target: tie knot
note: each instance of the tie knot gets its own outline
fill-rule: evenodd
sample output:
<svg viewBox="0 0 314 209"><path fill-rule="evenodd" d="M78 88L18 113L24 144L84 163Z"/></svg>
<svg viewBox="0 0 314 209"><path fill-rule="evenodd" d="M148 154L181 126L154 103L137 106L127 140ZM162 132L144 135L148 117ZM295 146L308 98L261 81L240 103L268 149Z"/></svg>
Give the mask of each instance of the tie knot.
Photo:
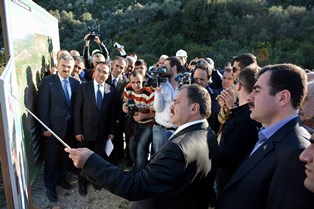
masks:
<svg viewBox="0 0 314 209"><path fill-rule="evenodd" d="M65 84L69 83L67 82L69 81L65 79L63 80Z"/></svg>

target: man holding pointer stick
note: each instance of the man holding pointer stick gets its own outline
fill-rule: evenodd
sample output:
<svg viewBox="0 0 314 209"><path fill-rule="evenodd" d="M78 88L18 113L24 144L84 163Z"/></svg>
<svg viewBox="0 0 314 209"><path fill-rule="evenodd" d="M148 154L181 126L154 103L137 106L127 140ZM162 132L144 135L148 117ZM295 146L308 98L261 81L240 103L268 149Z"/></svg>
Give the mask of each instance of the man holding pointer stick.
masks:
<svg viewBox="0 0 314 209"><path fill-rule="evenodd" d="M122 171L117 167L111 164L100 157L87 148L83 148L75 149L65 148L65 151L69 153L69 157L73 160L75 166L82 169L81 175L85 176L113 193L129 200L138 202L133 202L132 209L146 208L155 209L173 208L178 209L207 209L209 204L209 197L216 170L215 160L218 149L217 141L215 135L208 125L206 118L209 118L211 104L210 97L206 89L198 85L185 85L181 87L170 108L171 112L172 121L178 128L169 139L167 143L156 153L146 167L137 173L130 173Z"/></svg>

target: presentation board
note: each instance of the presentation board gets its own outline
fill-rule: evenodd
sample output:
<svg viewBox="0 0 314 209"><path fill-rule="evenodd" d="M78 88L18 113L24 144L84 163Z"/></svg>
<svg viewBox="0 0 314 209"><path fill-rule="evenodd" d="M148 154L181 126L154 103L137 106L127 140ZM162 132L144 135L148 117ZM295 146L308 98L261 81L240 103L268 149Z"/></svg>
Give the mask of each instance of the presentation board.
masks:
<svg viewBox="0 0 314 209"><path fill-rule="evenodd" d="M51 15L32 1L28 0L1 0L1 12L2 30L4 35L5 51L8 60L5 68L0 78L0 97L1 113L2 117L1 121L3 133L1 139L1 162L8 208L32 208L36 206L32 205L30 188L31 182L35 177L41 162L40 155L42 149L40 145L41 134L39 130L39 124L35 121L33 117L26 112L25 107L36 114L36 110L37 92L39 84L45 72L49 70L51 66L54 66L54 57L60 47L59 43L58 20Z"/></svg>

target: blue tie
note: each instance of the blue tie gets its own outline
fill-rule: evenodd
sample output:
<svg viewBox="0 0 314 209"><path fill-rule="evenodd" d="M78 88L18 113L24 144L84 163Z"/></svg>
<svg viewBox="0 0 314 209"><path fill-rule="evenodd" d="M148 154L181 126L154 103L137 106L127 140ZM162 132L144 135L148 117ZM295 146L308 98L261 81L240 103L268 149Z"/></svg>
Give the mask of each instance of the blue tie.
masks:
<svg viewBox="0 0 314 209"><path fill-rule="evenodd" d="M112 87L115 88L116 88L116 79L113 79L112 83Z"/></svg>
<svg viewBox="0 0 314 209"><path fill-rule="evenodd" d="M70 98L69 93L67 87L68 80L63 80L63 88L67 102L68 106L70 103Z"/></svg>
<svg viewBox="0 0 314 209"><path fill-rule="evenodd" d="M97 97L97 106L99 110L101 108L102 100L102 94L100 90L100 86L102 86L98 84Z"/></svg>

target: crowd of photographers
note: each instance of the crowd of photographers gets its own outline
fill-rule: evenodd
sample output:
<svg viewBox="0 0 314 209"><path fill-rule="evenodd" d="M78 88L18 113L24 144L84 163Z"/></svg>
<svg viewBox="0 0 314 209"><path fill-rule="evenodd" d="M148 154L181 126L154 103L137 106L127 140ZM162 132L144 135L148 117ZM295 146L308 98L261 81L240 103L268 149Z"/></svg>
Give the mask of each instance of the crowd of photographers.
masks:
<svg viewBox="0 0 314 209"><path fill-rule="evenodd" d="M215 69L214 62L211 58L195 58L188 62L188 55L185 50L179 49L174 56L161 55L152 66L148 66L145 60L138 58L135 53L127 54L123 46L117 43L113 44L121 56L110 58L108 50L97 35L86 34L82 57L77 50L60 50L57 55L57 65L50 70L43 80L39 88L39 102L38 107L39 117L54 131L72 147L87 147L105 159L117 165L122 159L126 159L131 172L138 172L143 169L150 159L167 141L177 128L171 121L171 114L170 107L181 86L195 83L207 89L211 99L211 115L207 120L209 125L218 138L220 155L215 160L219 161L221 165L213 164L213 169L217 169L216 185L212 187L211 204L214 207L216 194L220 194L224 187L246 156L250 154L255 145L261 124L250 119L246 97L253 91L253 86L256 81L255 76L260 69L253 54L246 53L233 57L232 63L227 62L222 71ZM66 173L72 169L68 158L64 153L62 145L43 127L43 134L45 138L45 169L44 176L47 195L50 201L57 202L56 184L66 189L72 189L72 185L66 181ZM78 178L79 186L78 191L84 197L87 193L87 186L89 181L79 174ZM89 47L90 41L94 41L100 47L91 51ZM243 88L237 87L240 79ZM95 189L101 189L98 185L94 184Z"/></svg>

